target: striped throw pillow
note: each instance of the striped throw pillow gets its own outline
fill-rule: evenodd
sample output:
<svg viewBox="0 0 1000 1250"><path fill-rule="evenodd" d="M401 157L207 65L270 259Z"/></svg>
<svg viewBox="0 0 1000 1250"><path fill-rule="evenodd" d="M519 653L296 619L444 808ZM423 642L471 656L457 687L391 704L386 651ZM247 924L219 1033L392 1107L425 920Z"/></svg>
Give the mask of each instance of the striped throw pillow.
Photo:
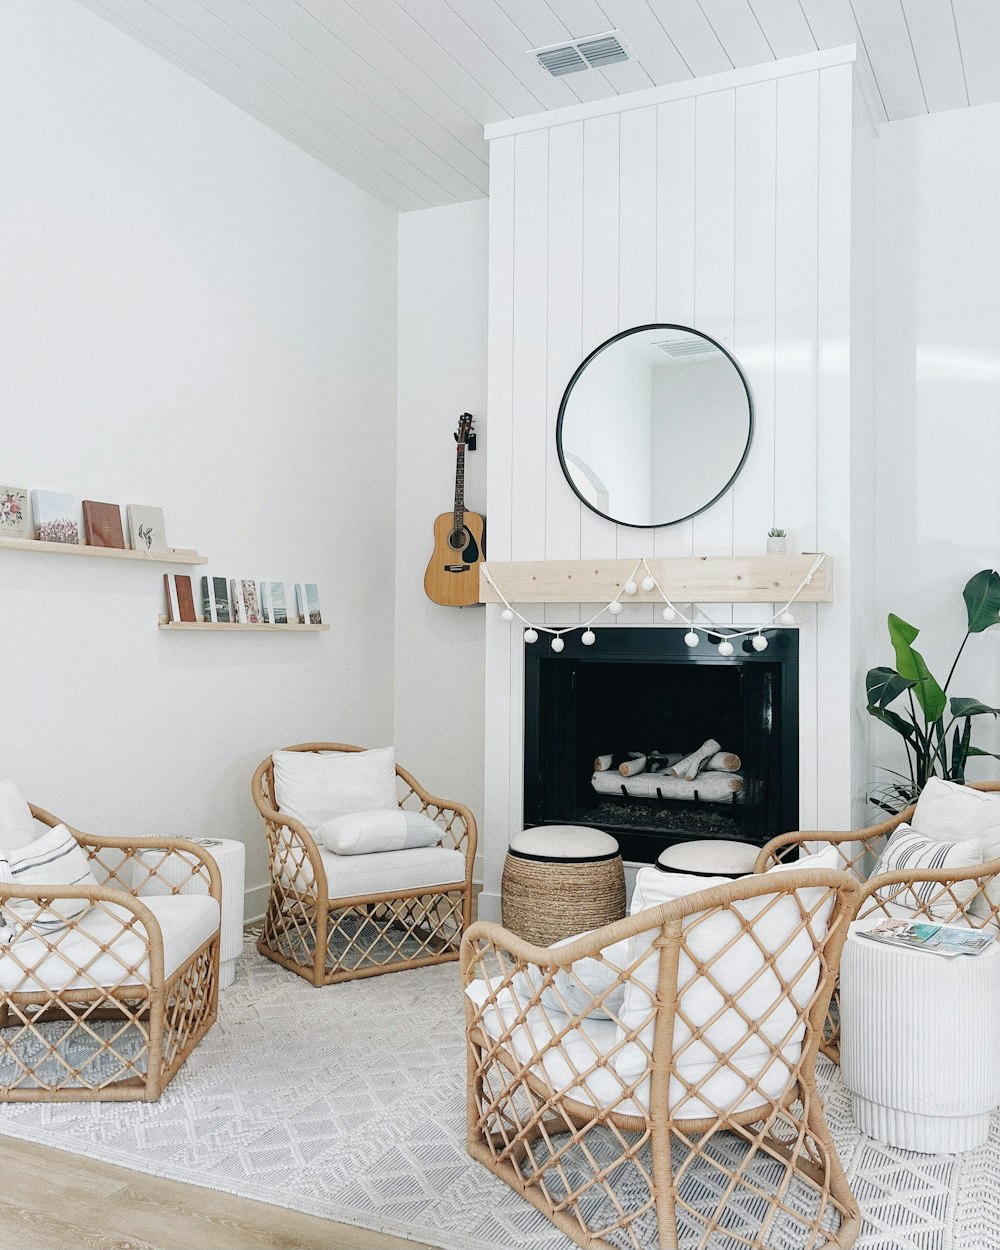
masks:
<svg viewBox="0 0 1000 1250"><path fill-rule="evenodd" d="M27 846L0 854L0 883L30 887L47 886L96 886L98 882L91 871L87 855L68 828L61 823L35 839ZM31 898L18 898L14 895L0 900L5 931L1 937L7 942L57 933L68 927L70 921L79 916L91 906L85 898L54 899L49 906L41 906Z"/></svg>
<svg viewBox="0 0 1000 1250"><path fill-rule="evenodd" d="M975 839L952 842L938 841L921 834L904 821L891 835L872 874L873 879L882 874L893 872L949 869L961 872L983 864L983 849ZM901 890L895 886L887 888L880 896L891 899L890 907L894 915L919 912L925 904L925 913L942 920L948 920L954 917L958 904L968 900L978 888L976 880L957 882L946 893L942 882L919 880Z"/></svg>

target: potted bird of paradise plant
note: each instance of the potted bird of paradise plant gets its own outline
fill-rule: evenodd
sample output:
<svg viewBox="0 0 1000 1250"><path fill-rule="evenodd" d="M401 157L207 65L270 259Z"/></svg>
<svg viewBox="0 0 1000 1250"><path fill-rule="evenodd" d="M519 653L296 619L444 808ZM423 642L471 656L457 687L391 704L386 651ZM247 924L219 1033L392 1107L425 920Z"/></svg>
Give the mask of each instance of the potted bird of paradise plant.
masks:
<svg viewBox="0 0 1000 1250"><path fill-rule="evenodd" d="M871 668L866 677L867 709L869 714L896 732L906 751L907 773L887 769L894 779L874 790L870 802L883 811L894 814L914 801L931 776L964 783L967 762L974 757L1000 758L997 754L972 745L973 719L982 716L1000 716L1000 709L974 698L949 696L948 692L956 667L970 637L1000 623L1000 574L988 568L974 575L962 591L967 611L967 629L942 686L930 672L922 655L913 646L920 630L893 614L888 615L889 638L895 652L896 666Z"/></svg>

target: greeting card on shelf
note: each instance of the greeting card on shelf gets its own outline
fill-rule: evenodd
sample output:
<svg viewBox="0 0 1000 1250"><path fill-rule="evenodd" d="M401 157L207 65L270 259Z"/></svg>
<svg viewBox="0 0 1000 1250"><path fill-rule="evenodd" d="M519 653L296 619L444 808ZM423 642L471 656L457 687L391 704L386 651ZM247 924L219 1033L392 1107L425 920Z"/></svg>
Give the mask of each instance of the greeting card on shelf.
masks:
<svg viewBox="0 0 1000 1250"><path fill-rule="evenodd" d="M297 612L300 624L313 624L317 625L322 623L317 586L313 584L296 583L295 588Z"/></svg>
<svg viewBox="0 0 1000 1250"><path fill-rule="evenodd" d="M243 599L240 582L236 579L230 579L230 593L232 617L232 622L246 624L247 622L246 607Z"/></svg>
<svg viewBox="0 0 1000 1250"><path fill-rule="evenodd" d="M0 537L11 538L29 538L27 499L27 488L8 486L0 486Z"/></svg>
<svg viewBox="0 0 1000 1250"><path fill-rule="evenodd" d="M164 574L168 622L194 622L198 619L195 610L191 579L189 575Z"/></svg>
<svg viewBox="0 0 1000 1250"><path fill-rule="evenodd" d="M257 586L256 582L252 580L243 580L241 584L242 599L245 611L245 623L252 624L262 623Z"/></svg>
<svg viewBox="0 0 1000 1250"><path fill-rule="evenodd" d="M135 550L150 552L168 550L165 531L164 513L161 508L130 504L127 508L128 522L131 543L131 547Z"/></svg>
<svg viewBox="0 0 1000 1250"><path fill-rule="evenodd" d="M86 544L91 546L122 549L126 547L119 504L105 503L85 500L82 505L85 537Z"/></svg>
<svg viewBox="0 0 1000 1250"><path fill-rule="evenodd" d="M203 609L203 619L208 622L215 623L231 623L229 594L226 577L215 577L203 576L201 580Z"/></svg>
<svg viewBox="0 0 1000 1250"><path fill-rule="evenodd" d="M36 540L65 544L79 545L82 515L79 501L68 494L43 490L32 490L30 494Z"/></svg>
<svg viewBox="0 0 1000 1250"><path fill-rule="evenodd" d="M288 624L288 617L284 583L279 581L262 582L262 593L266 587L266 602L269 615L264 618L273 624Z"/></svg>

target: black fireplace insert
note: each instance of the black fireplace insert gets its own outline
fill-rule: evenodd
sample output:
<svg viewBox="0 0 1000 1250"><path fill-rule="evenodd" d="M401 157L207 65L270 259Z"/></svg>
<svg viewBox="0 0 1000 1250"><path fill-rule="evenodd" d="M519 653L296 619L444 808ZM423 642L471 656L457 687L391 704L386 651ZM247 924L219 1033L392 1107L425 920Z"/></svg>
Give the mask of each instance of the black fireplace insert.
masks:
<svg viewBox="0 0 1000 1250"><path fill-rule="evenodd" d="M755 651L749 639L736 641L733 657L720 657L716 641L702 636L697 647L687 647L682 629L613 626L599 631L594 646L584 646L578 633L566 634L564 651L553 653L543 633L536 644L525 644L524 825L571 824L594 826L615 834L626 860L651 863L667 845L700 838L732 838L760 845L776 834L798 826L798 634L790 629L769 630L767 650ZM687 755L712 738L741 762L728 782L722 773L703 773L687 788L657 779L667 777L660 759L651 755L644 773L633 781L611 768L595 779L597 757L614 755L614 762L631 752Z"/></svg>

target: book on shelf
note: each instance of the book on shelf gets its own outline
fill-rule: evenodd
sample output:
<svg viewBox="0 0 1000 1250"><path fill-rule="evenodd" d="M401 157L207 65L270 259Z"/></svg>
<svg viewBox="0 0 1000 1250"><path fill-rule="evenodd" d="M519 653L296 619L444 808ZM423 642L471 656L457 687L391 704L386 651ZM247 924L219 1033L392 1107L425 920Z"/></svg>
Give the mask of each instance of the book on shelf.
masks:
<svg viewBox="0 0 1000 1250"><path fill-rule="evenodd" d="M73 545L79 544L82 525L82 514L79 500L65 493L42 490L31 490L30 495L36 540Z"/></svg>
<svg viewBox="0 0 1000 1250"><path fill-rule="evenodd" d="M963 955L979 955L990 949L996 942L995 936L979 930L924 921L889 918L882 920L871 929L854 929L854 935L899 948L922 950L942 957L953 958Z"/></svg>
<svg viewBox="0 0 1000 1250"><path fill-rule="evenodd" d="M126 545L123 531L120 507L116 504L84 500L82 505L85 539L86 545L107 548L125 549Z"/></svg>
<svg viewBox="0 0 1000 1250"><path fill-rule="evenodd" d="M165 531L164 513L161 508L130 504L126 507L131 546L134 550L151 552L168 550Z"/></svg>
<svg viewBox="0 0 1000 1250"><path fill-rule="evenodd" d="M0 486L0 537L11 538L30 538L28 520L28 501L26 488L11 486Z"/></svg>
<svg viewBox="0 0 1000 1250"><path fill-rule="evenodd" d="M229 623L231 619L228 584L226 577L202 576L201 583L204 621L214 623Z"/></svg>
<svg viewBox="0 0 1000 1250"><path fill-rule="evenodd" d="M273 609L270 591L270 584L262 579L259 583L259 600L261 617L264 624L273 624Z"/></svg>
<svg viewBox="0 0 1000 1250"><path fill-rule="evenodd" d="M296 605L299 623L317 625L322 623L317 586L315 584L295 583Z"/></svg>
<svg viewBox="0 0 1000 1250"><path fill-rule="evenodd" d="M191 579L189 575L164 574L164 581L167 604L168 622L197 622Z"/></svg>
<svg viewBox="0 0 1000 1250"><path fill-rule="evenodd" d="M247 620L246 609L242 594L241 583L236 579L230 579L230 591L232 622L246 624Z"/></svg>

